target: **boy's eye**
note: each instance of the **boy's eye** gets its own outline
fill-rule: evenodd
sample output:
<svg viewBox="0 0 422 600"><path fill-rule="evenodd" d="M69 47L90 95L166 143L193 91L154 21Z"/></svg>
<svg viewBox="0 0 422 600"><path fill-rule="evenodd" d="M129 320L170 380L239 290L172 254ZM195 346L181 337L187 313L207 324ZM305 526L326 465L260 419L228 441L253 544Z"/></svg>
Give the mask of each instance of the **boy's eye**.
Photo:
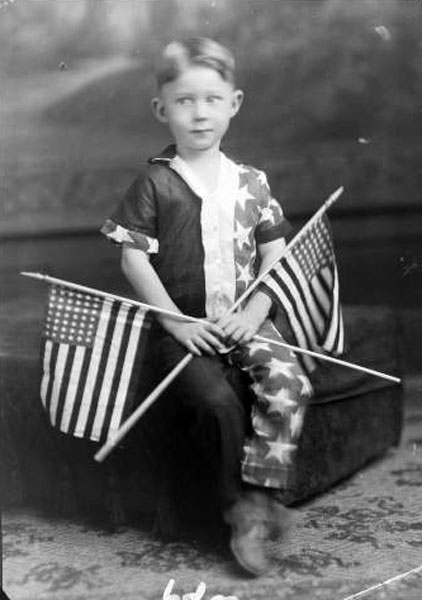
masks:
<svg viewBox="0 0 422 600"><path fill-rule="evenodd" d="M217 102L223 99L222 98L222 97L218 95L211 95L207 97L207 102L212 103Z"/></svg>
<svg viewBox="0 0 422 600"><path fill-rule="evenodd" d="M184 105L192 103L192 98L188 97L178 97L176 101L177 104Z"/></svg>

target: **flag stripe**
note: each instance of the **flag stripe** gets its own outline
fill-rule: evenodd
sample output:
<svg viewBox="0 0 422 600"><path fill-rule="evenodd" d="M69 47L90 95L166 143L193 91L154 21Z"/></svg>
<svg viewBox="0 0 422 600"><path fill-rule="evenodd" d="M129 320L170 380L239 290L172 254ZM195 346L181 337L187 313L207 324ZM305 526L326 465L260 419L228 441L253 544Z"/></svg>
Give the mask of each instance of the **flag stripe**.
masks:
<svg viewBox="0 0 422 600"><path fill-rule="evenodd" d="M318 307L315 307L312 294L309 291L309 285L303 274L303 273L296 261L293 258L290 262L286 260L286 268L295 286L295 288L299 294L301 299L302 309L307 315L314 332L315 337L319 337L321 335L324 325L322 318L318 313Z"/></svg>
<svg viewBox="0 0 422 600"><path fill-rule="evenodd" d="M56 416L59 397L60 391L63 381L63 376L66 364L66 359L68 354L69 348L67 345L60 344L59 346L56 360L54 368L53 379L53 384L51 390L50 419L51 418L52 425L56 425Z"/></svg>
<svg viewBox="0 0 422 600"><path fill-rule="evenodd" d="M75 434L79 437L84 437L90 412L91 404L97 380L103 348L106 340L106 333L108 329L112 303L104 301L101 312L101 316L98 326L97 336L92 350L92 354L81 404L80 411L76 425Z"/></svg>
<svg viewBox="0 0 422 600"><path fill-rule="evenodd" d="M78 432L77 425L78 418L81 410L82 401L87 383L88 372L92 358L92 348L86 348L85 350L83 362L81 367L75 399L73 404L71 417L68 426L68 433L81 438L81 431Z"/></svg>
<svg viewBox="0 0 422 600"><path fill-rule="evenodd" d="M340 326L339 313L340 308L338 302L334 301L332 309L333 312L332 317L326 337L326 339L324 343L324 347L330 351L333 351L338 345L338 334ZM338 297L338 291L339 285L337 273L336 272L334 279L334 298ZM343 348L339 348L339 352L343 350Z"/></svg>
<svg viewBox="0 0 422 600"><path fill-rule="evenodd" d="M43 337L41 345L41 350L43 358L42 363L42 377L40 391L41 400L44 407L48 410L47 402L48 394L48 389L51 377L50 374L50 364L53 347L53 345L51 341Z"/></svg>
<svg viewBox="0 0 422 600"><path fill-rule="evenodd" d="M298 268L297 262L291 259L291 261L287 260L284 266L284 271L283 275L288 277L289 288L298 308L299 316L306 317L305 322L309 324L307 330L311 336L315 336L316 327L312 320L307 306L306 305L306 300L304 292L296 276L296 272Z"/></svg>
<svg viewBox="0 0 422 600"><path fill-rule="evenodd" d="M323 303L316 293L311 281L308 285L309 291L313 299L313 303L318 313L321 325L321 330L319 330L319 335L322 336L325 328L325 324L327 313L324 309ZM317 279L315 276L313 280Z"/></svg>
<svg viewBox="0 0 422 600"><path fill-rule="evenodd" d="M296 262L292 265L298 282L299 287L301 287L305 295L305 301L309 306L309 311L313 316L315 324L319 334L321 335L325 326L326 311L325 310L314 290L311 284L314 277L309 281L305 276L299 265Z"/></svg>
<svg viewBox="0 0 422 600"><path fill-rule="evenodd" d="M112 302L108 322L106 327L104 339L98 359L98 369L94 388L93 388L90 400L95 399L95 403L90 401L90 404L85 427L85 434L91 439L92 439L95 417L100 399L100 395L103 385L104 377L109 354L113 349L111 345L116 324L116 318L118 314L120 306L120 303Z"/></svg>
<svg viewBox="0 0 422 600"><path fill-rule="evenodd" d="M134 401L142 400L138 396L139 389L142 373L142 364L143 360L146 355L147 348L150 338L149 334L152 321L151 313L139 310L137 320L142 318L142 323L140 326L140 333L135 351L132 371L130 376L127 394L129 401L127 400L123 408L123 412L121 418L121 422L127 418L134 407ZM129 342L128 353L131 348L132 341Z"/></svg>
<svg viewBox="0 0 422 600"><path fill-rule="evenodd" d="M305 331L307 338L309 341L310 346L317 345L317 337L316 330L310 318L306 307L303 302L295 281L294 277L292 277L291 270L287 267L283 273L283 277L286 281L286 289L288 288L293 300L298 316L298 322L297 326L302 327Z"/></svg>
<svg viewBox="0 0 422 600"><path fill-rule="evenodd" d="M49 414L50 421L63 432L95 440L109 437L111 429L116 429L120 426L124 413L133 407L142 373L142 360L151 320L150 314L139 308L119 301L103 299L95 295L76 292L66 286L51 286L49 292L44 331L41 343L41 364L40 391L41 401Z"/></svg>
<svg viewBox="0 0 422 600"><path fill-rule="evenodd" d="M110 398L113 398L113 402L109 401L107 404L105 414L102 420L100 427L99 439L104 439L110 430L110 426L114 410L121 404L126 394L121 398L118 394L119 390L123 385L125 393L127 391L128 381L127 373L125 367L131 370L133 365L128 362L126 365L128 347L131 331L135 332L140 329L134 323L134 318L137 312L137 307L129 307L126 309L125 322L120 343L119 354L116 361L115 370L116 375L113 378L110 393Z"/></svg>
<svg viewBox="0 0 422 600"><path fill-rule="evenodd" d="M343 317L341 309L341 308L340 304L338 309L339 319L338 317L339 325L339 346L337 351L342 353L343 351L344 353L344 328Z"/></svg>
<svg viewBox="0 0 422 600"><path fill-rule="evenodd" d="M270 273L264 285L276 305L285 312L297 344L303 348L318 350L322 347L331 352L343 352L344 334L341 307L339 299L339 287L338 276L328 220L324 215L301 239ZM316 365L316 361L307 357L298 358L305 366Z"/></svg>
<svg viewBox="0 0 422 600"><path fill-rule="evenodd" d="M66 433L68 432L73 410L75 405L75 401L78 389L78 385L80 381L80 375L86 352L86 348L83 346L77 346L75 349L75 354L73 360L72 369L70 374L66 397L64 402L62 416L60 422L60 430Z"/></svg>
<svg viewBox="0 0 422 600"><path fill-rule="evenodd" d="M317 297L318 297L323 308L324 313L326 316L329 315L331 306L330 299L329 295L327 295L326 287L322 287L321 283L318 277L314 277L311 282L312 289Z"/></svg>
<svg viewBox="0 0 422 600"><path fill-rule="evenodd" d="M69 388L70 375L73 365L74 358L76 350L76 346L68 346L68 351L65 359L63 372L62 377L62 384L60 387L60 391L57 398L57 406L56 411L55 422L61 430L61 424L64 408L67 392Z"/></svg>
<svg viewBox="0 0 422 600"><path fill-rule="evenodd" d="M48 367L48 383L46 395L46 405L45 407L51 419L51 404L52 392L54 383L55 371L57 359L59 348L57 344L52 344L52 348L49 362Z"/></svg>
<svg viewBox="0 0 422 600"><path fill-rule="evenodd" d="M328 277L329 269L325 268L322 268L320 272L320 276L319 278L321 285L325 292L325 294L329 297L331 297L332 283L332 279Z"/></svg>
<svg viewBox="0 0 422 600"><path fill-rule="evenodd" d="M278 273L274 273L273 278L278 285L279 286L273 288L273 283L271 280L264 284L270 286L274 293L274 298L276 301L279 294L280 296L279 300L280 300L288 313L290 324L296 335L299 336L300 344L304 344L304 347L308 348L310 344L310 340L307 334L307 330L298 327L300 324L300 317L296 305L288 287L280 277Z"/></svg>
<svg viewBox="0 0 422 600"><path fill-rule="evenodd" d="M310 347L309 341L306 337L305 332L300 326L295 311L295 306L281 288L274 289L273 290L271 280L264 284L267 288L272 298L275 303L282 303L283 307L285 310L291 327L295 337L296 343L299 346L306 349ZM314 366L315 362L313 358L309 356L298 356L299 360L301 364L306 366L310 371Z"/></svg>
<svg viewBox="0 0 422 600"><path fill-rule="evenodd" d="M101 427L107 411L108 399L113 390L113 385L116 379L120 374L116 373L116 368L121 346L122 338L127 318L128 308L126 305L120 304L114 327L113 335L110 342L108 355L105 364L104 374L100 393L96 408L97 408L90 436L96 439L100 439L101 433Z"/></svg>

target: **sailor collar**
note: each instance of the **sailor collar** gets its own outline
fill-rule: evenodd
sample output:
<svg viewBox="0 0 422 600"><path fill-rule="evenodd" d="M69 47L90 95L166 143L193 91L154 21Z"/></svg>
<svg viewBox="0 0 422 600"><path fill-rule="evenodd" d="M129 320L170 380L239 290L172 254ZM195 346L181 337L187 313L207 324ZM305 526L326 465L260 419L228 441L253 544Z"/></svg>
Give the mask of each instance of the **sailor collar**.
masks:
<svg viewBox="0 0 422 600"><path fill-rule="evenodd" d="M169 163L175 158L176 154L176 147L174 144L170 144L172 145L167 146L162 152L155 156L148 158L148 162L152 164L161 162L168 163Z"/></svg>
<svg viewBox="0 0 422 600"><path fill-rule="evenodd" d="M157 155L149 158L148 161L150 164L163 163L170 165L172 161L177 155L176 148L176 144L169 144L163 151ZM222 149L221 151L226 157L234 162L234 163L238 164L240 163L229 154Z"/></svg>

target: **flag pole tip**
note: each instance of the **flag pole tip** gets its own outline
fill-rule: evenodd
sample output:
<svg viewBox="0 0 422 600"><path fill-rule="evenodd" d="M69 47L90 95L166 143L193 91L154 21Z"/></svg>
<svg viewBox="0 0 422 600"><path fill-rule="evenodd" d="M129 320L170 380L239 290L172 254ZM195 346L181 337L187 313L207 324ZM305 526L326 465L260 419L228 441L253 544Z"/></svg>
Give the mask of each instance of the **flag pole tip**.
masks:
<svg viewBox="0 0 422 600"><path fill-rule="evenodd" d="M48 275L44 273L37 272L33 272L21 271L20 274L21 275L30 277L38 279L48 279Z"/></svg>
<svg viewBox="0 0 422 600"><path fill-rule="evenodd" d="M344 186L340 186L333 192L332 196L336 199L344 192Z"/></svg>

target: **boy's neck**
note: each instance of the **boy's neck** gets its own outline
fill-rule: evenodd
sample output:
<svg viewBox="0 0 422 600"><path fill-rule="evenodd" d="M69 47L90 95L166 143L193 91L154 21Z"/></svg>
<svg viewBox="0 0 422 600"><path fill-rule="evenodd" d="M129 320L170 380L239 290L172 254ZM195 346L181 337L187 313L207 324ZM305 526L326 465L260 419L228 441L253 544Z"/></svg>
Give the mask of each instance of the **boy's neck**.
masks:
<svg viewBox="0 0 422 600"><path fill-rule="evenodd" d="M221 153L219 147L217 147L207 151L189 154L182 152L181 153L177 147L177 153L190 167L209 191L214 191L217 185L218 177L220 166L220 161Z"/></svg>

